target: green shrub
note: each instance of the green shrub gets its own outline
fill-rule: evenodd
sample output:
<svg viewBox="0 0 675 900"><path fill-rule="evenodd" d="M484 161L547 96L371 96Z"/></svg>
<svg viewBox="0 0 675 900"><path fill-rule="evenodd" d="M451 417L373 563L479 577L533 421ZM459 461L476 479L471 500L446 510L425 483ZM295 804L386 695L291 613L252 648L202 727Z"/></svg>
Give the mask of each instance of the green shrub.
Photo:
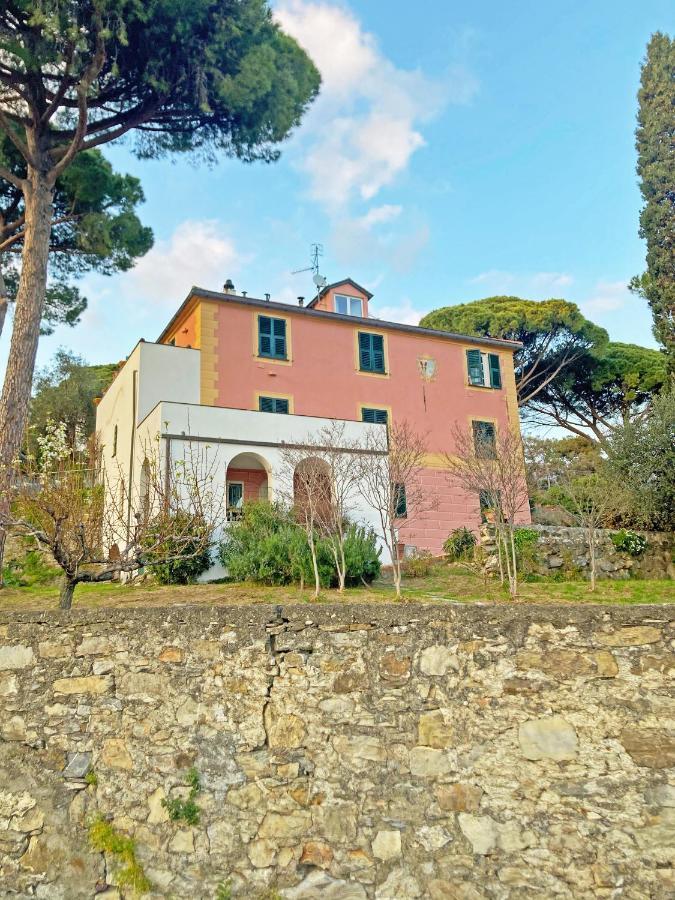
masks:
<svg viewBox="0 0 675 900"><path fill-rule="evenodd" d="M170 516L169 522L164 516L157 519L156 524L150 524L143 535L142 544L146 549L144 556L145 565L161 584L187 584L193 582L211 566L210 542L206 524L201 520L187 513L179 511Z"/></svg>
<svg viewBox="0 0 675 900"><path fill-rule="evenodd" d="M2 579L5 586L14 588L48 584L61 574L60 569L49 565L38 551L33 549L26 551L22 557L10 560L2 570Z"/></svg>
<svg viewBox="0 0 675 900"><path fill-rule="evenodd" d="M431 573L433 566L433 557L430 552L417 550L405 559L403 569L405 576L412 578L419 578L428 577Z"/></svg>
<svg viewBox="0 0 675 900"><path fill-rule="evenodd" d="M283 585L299 579L305 567L305 553L309 556L306 538L289 512L281 504L264 501L255 501L244 505L241 519L230 524L228 531L218 550L218 557L232 579L239 581L251 581L273 585Z"/></svg>
<svg viewBox="0 0 675 900"><path fill-rule="evenodd" d="M201 790L201 784L198 771L193 766L188 772L186 778L186 783L190 788L189 796L185 799L179 797L175 798L166 798L162 800L162 804L167 810L169 817L172 821L183 821L190 825L195 825L199 824L200 816L200 810L195 801L195 799Z"/></svg>
<svg viewBox="0 0 675 900"><path fill-rule="evenodd" d="M477 542L474 533L465 527L461 527L452 531L444 543L443 548L446 555L451 561L456 561L470 559L473 555Z"/></svg>
<svg viewBox="0 0 675 900"><path fill-rule="evenodd" d="M615 547L619 552L623 552L633 557L641 556L646 550L648 543L645 537L629 529L622 529L610 536L611 540Z"/></svg>
<svg viewBox="0 0 675 900"><path fill-rule="evenodd" d="M381 568L380 553L375 532L371 529L351 523L348 527L345 538L344 547L346 567L346 585L355 585L364 582L369 584L380 575Z"/></svg>
<svg viewBox="0 0 675 900"><path fill-rule="evenodd" d="M238 581L251 581L272 585L281 585L300 582L311 583L314 579L310 551L306 534L286 508L279 504L265 501L257 501L244 505L242 519L232 523L224 540L219 547L218 557L230 577ZM379 550L374 532L354 524L348 524L345 537L346 581L348 585L371 581L380 574ZM328 587L337 584L335 565L329 542L317 533L314 538L321 586Z"/></svg>

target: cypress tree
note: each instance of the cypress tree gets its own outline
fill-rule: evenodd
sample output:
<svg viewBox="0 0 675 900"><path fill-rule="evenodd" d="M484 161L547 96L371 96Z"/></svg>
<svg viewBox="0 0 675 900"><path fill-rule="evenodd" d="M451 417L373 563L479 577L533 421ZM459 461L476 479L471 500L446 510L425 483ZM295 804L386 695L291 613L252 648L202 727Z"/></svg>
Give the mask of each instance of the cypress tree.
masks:
<svg viewBox="0 0 675 900"><path fill-rule="evenodd" d="M650 39L642 69L636 132L637 168L644 205L640 215L640 236L646 240L646 271L632 280L631 288L646 299L652 311L655 336L665 349L669 370L675 373L675 40L657 31Z"/></svg>

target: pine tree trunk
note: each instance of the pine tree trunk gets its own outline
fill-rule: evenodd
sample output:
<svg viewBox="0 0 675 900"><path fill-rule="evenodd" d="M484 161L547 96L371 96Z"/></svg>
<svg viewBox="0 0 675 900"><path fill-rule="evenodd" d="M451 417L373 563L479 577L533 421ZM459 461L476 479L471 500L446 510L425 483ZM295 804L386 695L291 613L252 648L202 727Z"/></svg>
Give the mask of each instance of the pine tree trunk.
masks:
<svg viewBox="0 0 675 900"><path fill-rule="evenodd" d="M12 336L0 404L0 519L9 513L9 490L12 474L11 467L20 449L26 423L46 289L49 246L53 208L53 190L42 173L30 168L24 193L26 222L22 258L22 265L16 301ZM0 571L6 536L4 530L0 529Z"/></svg>
<svg viewBox="0 0 675 900"><path fill-rule="evenodd" d="M76 585L76 582L70 580L66 577L64 577L60 593L60 601L59 605L61 609L70 609L72 605L73 596Z"/></svg>
<svg viewBox="0 0 675 900"><path fill-rule="evenodd" d="M589 528L589 551L591 591L595 591L596 587L596 566L595 543L595 531L593 528Z"/></svg>

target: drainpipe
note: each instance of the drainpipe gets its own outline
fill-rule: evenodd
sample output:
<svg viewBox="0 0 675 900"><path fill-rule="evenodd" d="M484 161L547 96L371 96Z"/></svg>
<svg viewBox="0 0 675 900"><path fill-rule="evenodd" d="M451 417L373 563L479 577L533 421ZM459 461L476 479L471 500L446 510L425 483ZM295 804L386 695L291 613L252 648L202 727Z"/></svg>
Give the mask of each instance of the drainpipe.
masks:
<svg viewBox="0 0 675 900"><path fill-rule="evenodd" d="M132 491L134 471L137 409L137 382L138 370L133 370L132 377L132 424L130 444L129 471L129 480L128 487L126 535L127 546L130 546L132 502Z"/></svg>

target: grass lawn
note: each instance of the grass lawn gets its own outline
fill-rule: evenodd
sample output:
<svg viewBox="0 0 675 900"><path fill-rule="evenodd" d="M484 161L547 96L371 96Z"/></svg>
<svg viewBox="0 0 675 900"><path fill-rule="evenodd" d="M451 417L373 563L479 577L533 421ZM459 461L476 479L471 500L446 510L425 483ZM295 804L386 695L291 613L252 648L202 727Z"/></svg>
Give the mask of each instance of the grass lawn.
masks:
<svg viewBox="0 0 675 900"><path fill-rule="evenodd" d="M219 605L261 603L285 604L311 602L311 592L294 586L280 587L228 582L216 584L198 584L186 586L84 584L77 587L73 607L122 606L160 606L174 604L215 604ZM522 583L518 602L551 603L604 603L635 604L675 602L675 582L670 580L599 581L595 593L590 592L588 582L578 581L561 582L547 581ZM403 600L414 602L483 602L512 603L507 593L494 578L486 580L459 565L437 561L428 577L404 579ZM0 589L0 610L47 609L58 607L58 580L15 588ZM391 581L385 578L369 587L350 588L341 595L335 590L324 590L318 603L338 602L390 602L394 599Z"/></svg>

